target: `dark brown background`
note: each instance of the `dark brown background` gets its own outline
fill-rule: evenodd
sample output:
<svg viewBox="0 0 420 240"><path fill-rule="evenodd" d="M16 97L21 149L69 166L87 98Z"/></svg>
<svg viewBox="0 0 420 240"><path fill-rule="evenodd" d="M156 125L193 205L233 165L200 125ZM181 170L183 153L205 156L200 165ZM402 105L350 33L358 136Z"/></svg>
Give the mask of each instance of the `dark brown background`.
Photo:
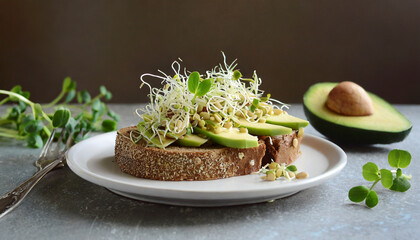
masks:
<svg viewBox="0 0 420 240"><path fill-rule="evenodd" d="M420 17L420 1L375 0L369 1L338 1L334 0L314 1L282 0L268 1L73 1L0 1L0 89L8 89L17 83L32 92L32 100L44 102L52 99L59 91L62 79L68 75L78 82L78 88L96 92L99 85L104 84L114 93L114 102L146 102L146 91L138 89L140 75L145 72L156 73L158 68L169 73L171 63L179 57L183 59L187 69L203 71L222 61L221 49L227 54L229 61L238 58L242 73L249 76L255 68L263 80L263 88L270 92L278 99L287 102L301 102L302 95L311 84L322 81L354 81L394 103L420 103Z"/></svg>

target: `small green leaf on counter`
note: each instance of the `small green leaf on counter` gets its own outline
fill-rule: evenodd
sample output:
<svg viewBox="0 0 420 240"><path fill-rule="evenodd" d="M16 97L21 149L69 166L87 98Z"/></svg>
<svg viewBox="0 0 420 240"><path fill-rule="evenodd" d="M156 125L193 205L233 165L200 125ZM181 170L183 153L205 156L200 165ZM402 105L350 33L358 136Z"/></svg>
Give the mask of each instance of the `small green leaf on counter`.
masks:
<svg viewBox="0 0 420 240"><path fill-rule="evenodd" d="M378 198L377 194L374 190L370 190L368 194L367 195L366 200L365 202L368 207L371 208L375 207L378 203Z"/></svg>
<svg viewBox="0 0 420 240"><path fill-rule="evenodd" d="M398 168L393 170L383 169L379 170L378 166L375 163L369 162L364 165L362 174L366 181L373 181L373 185L369 188L365 186L358 186L354 187L349 190L348 197L351 201L356 202L361 202L365 199L365 204L370 208L375 207L378 203L379 200L377 194L373 189L376 184L381 180L383 187L389 189L393 191L404 192L408 190L411 186L409 180L411 179L411 175L407 176L407 175L402 174L402 168L408 167L411 161L411 156L409 152L402 150L393 149L388 156L388 161L391 167Z"/></svg>
<svg viewBox="0 0 420 240"><path fill-rule="evenodd" d="M379 179L380 179L379 174L379 169L375 163L369 162L363 166L363 176L365 180L370 181L375 181Z"/></svg>
<svg viewBox="0 0 420 240"><path fill-rule="evenodd" d="M388 156L388 161L391 167L398 168L405 168L410 164L411 160L411 154L408 152L403 150L395 149L391 151L390 152Z"/></svg>
<svg viewBox="0 0 420 240"><path fill-rule="evenodd" d="M396 177L393 181L393 183L390 189L391 190L400 192L404 192L408 190L411 186L410 182L409 181L406 177L402 176L398 177Z"/></svg>
<svg viewBox="0 0 420 240"><path fill-rule="evenodd" d="M381 182L383 186L384 187L389 189L392 186L393 182L393 176L391 171L387 169L381 169L380 172L381 178Z"/></svg>
<svg viewBox="0 0 420 240"><path fill-rule="evenodd" d="M365 200L369 192L369 189L365 186L357 186L355 187L351 188L348 194L349 199L354 202L361 202Z"/></svg>

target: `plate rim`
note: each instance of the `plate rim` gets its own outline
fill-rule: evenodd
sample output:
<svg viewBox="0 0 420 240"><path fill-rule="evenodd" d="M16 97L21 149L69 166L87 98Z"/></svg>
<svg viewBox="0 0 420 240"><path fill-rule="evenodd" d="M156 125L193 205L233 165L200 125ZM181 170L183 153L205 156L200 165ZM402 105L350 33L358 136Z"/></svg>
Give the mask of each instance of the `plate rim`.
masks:
<svg viewBox="0 0 420 240"><path fill-rule="evenodd" d="M83 144L94 141L102 137L107 137L107 135L112 135L116 136L116 131L97 135L78 143L66 152L66 157L69 168L77 175L82 178L97 185L107 188L114 189L120 191L127 192L127 189L131 189L151 191L160 191L176 193L195 194L209 195L210 194L238 194L253 193L259 195L268 191L272 193L275 191L279 192L290 191L299 191L318 185L335 176L347 165L347 157L344 151L334 143L320 137L309 134L305 134L302 144L305 144L306 141L317 141L327 145L335 149L338 154L338 157L334 165L321 174L317 176L306 179L302 179L297 182L275 184L259 189L248 189L226 190L210 191L207 189L174 189L169 186L164 187L150 186L145 186L144 183L140 186L124 181L116 179L112 179L90 171L80 166L75 161L73 162L69 157L75 149ZM154 180L139 178L140 181L157 181L161 182L165 185L166 181ZM176 182L183 183L187 181L171 181L171 185ZM222 182L230 178L226 179L210 180ZM238 176L234 178L249 177L249 175ZM185 198L176 198L179 199L187 199ZM195 181L199 183L203 181ZM132 192L136 193L136 191L129 191ZM155 196L162 196L160 195L152 195Z"/></svg>

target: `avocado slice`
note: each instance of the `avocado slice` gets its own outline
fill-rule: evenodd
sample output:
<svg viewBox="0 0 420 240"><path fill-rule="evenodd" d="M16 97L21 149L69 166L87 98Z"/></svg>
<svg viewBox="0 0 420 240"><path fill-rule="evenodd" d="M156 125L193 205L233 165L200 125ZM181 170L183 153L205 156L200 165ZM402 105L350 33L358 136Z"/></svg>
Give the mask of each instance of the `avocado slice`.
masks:
<svg viewBox="0 0 420 240"><path fill-rule="evenodd" d="M151 137L153 135L152 131L148 131L144 134L149 138L151 138L151 143L152 142L156 147L160 148L164 148L168 146L174 142L176 141L176 139L163 137L163 136L161 137L162 141L162 143L160 142L158 137L156 137L156 136L152 138Z"/></svg>
<svg viewBox="0 0 420 240"><path fill-rule="evenodd" d="M178 139L177 142L178 144L182 146L193 147L198 147L207 142L209 140L198 136L194 134L186 134L182 139Z"/></svg>
<svg viewBox="0 0 420 240"><path fill-rule="evenodd" d="M285 113L281 113L283 114L275 115L271 115L267 117L266 118L266 122L269 123L283 126L291 128L295 130L297 130L300 128L306 127L309 123L308 121L301 119Z"/></svg>
<svg viewBox="0 0 420 240"><path fill-rule="evenodd" d="M325 104L329 93L338 83L326 82L316 84L310 87L304 95L303 101L305 114L312 126L320 132L329 138L343 142L358 144L372 144L381 143L385 144L402 141L410 132L413 124L407 119L390 104L383 99L369 92L368 93L372 101L374 109L374 114L367 116L346 116L338 114L330 110Z"/></svg>
<svg viewBox="0 0 420 240"><path fill-rule="evenodd" d="M208 137L214 142L227 147L236 148L246 148L257 147L258 145L258 138L247 133L241 133L238 128L235 128L227 129L217 134L211 131L205 130L202 129L198 127L194 127L194 132L200 134L206 135Z"/></svg>
<svg viewBox="0 0 420 240"><path fill-rule="evenodd" d="M254 135L267 136L285 135L288 134L292 133L292 129L287 127L272 124L266 123L261 123L255 122L257 123L249 122L243 118L241 118L234 121L240 126L238 127L246 127L248 130L248 132Z"/></svg>

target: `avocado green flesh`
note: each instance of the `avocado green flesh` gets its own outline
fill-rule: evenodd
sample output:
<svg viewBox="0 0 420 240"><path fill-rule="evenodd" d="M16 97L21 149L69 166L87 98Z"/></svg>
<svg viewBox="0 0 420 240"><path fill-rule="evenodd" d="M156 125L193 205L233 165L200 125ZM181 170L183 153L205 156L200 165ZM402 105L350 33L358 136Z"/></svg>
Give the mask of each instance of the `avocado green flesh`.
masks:
<svg viewBox="0 0 420 240"><path fill-rule="evenodd" d="M339 83L319 83L310 87L304 96L304 108L305 114L313 127L326 136L340 141L361 144L388 143L402 141L408 135L411 130L412 126L411 122L407 119L390 104L381 98L373 94L368 92L373 104L374 112L371 116L346 116L335 113L328 109L325 104L329 92Z"/></svg>
<svg viewBox="0 0 420 240"><path fill-rule="evenodd" d="M286 127L277 125L265 123L260 123L256 122L256 123L249 122L245 119L242 118L234 121L240 126L238 127L246 127L248 130L248 132L254 135L265 136L269 136L284 135L292 133L293 129Z"/></svg>
<svg viewBox="0 0 420 240"><path fill-rule="evenodd" d="M277 115L273 115L266 117L266 122L272 124L280 125L286 127L293 128L291 129L297 130L300 128L302 128L306 127L309 123L308 121L295 117L291 115L285 114L281 114Z"/></svg>
<svg viewBox="0 0 420 240"><path fill-rule="evenodd" d="M147 131L145 134L151 141L155 146L160 148L164 148L168 146L174 142L176 141L176 139L161 137L162 142L160 142L159 138L155 136L156 137L151 138L152 134L153 135L151 131Z"/></svg>
<svg viewBox="0 0 420 240"><path fill-rule="evenodd" d="M198 147L207 142L209 140L204 138L203 138L193 134L186 134L188 135L183 135L185 136L181 139L179 139L178 138L177 143L182 146L193 147Z"/></svg>
<svg viewBox="0 0 420 240"><path fill-rule="evenodd" d="M247 133L241 133L238 128L234 128L224 131L223 131L217 134L213 132L205 130L202 129L198 127L194 127L194 132L199 134L203 134L209 138L214 142L227 147L238 148L246 148L257 147L258 145L258 138Z"/></svg>

